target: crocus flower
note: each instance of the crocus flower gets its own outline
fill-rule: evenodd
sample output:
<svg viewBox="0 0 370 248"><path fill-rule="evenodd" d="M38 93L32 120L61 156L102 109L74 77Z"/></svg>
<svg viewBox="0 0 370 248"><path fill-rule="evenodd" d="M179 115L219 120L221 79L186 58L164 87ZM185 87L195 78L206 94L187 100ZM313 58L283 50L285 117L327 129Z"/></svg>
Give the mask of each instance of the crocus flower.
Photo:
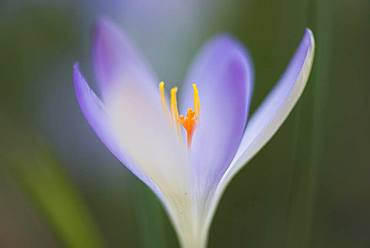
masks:
<svg viewBox="0 0 370 248"><path fill-rule="evenodd" d="M219 35L208 42L196 57L184 82L178 102L177 99L177 88L172 88L168 98L165 83L159 81L148 64L126 35L113 24L106 20L100 20L96 25L93 44L93 63L100 94L100 98L93 92L80 72L78 64L74 65L74 82L77 98L83 114L100 139L108 148L128 169L145 183L156 194L163 204L178 234L182 246L188 248L206 247L208 230L221 195L232 178L269 140L283 123L301 95L307 81L312 65L314 50L314 40L311 31L306 29L302 41L283 75L261 105L249 119L248 114L253 88L253 69L248 53L239 42L227 35Z"/></svg>

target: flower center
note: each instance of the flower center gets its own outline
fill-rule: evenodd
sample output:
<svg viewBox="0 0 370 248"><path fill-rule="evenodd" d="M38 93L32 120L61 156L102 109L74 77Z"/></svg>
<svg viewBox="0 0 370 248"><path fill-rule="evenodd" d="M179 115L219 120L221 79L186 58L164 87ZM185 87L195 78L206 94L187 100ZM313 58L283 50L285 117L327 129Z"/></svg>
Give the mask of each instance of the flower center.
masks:
<svg viewBox="0 0 370 248"><path fill-rule="evenodd" d="M200 108L199 92L195 83L193 85L194 99L193 108L188 108L186 115L179 115L178 109L177 98L177 87L173 87L170 92L170 110L169 112L165 94L165 85L163 81L159 85L160 94L163 111L166 113L170 113L171 121L180 138L181 136L181 125L185 129L186 133L188 147L192 146L191 145L193 134L199 120Z"/></svg>

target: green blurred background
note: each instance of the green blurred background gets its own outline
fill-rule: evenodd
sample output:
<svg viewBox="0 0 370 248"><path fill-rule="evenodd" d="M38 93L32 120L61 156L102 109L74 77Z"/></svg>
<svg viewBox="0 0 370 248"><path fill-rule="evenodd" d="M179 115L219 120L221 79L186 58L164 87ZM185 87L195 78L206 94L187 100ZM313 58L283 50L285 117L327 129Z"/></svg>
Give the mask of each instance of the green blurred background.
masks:
<svg viewBox="0 0 370 248"><path fill-rule="evenodd" d="M178 247L176 236L159 202L148 189L115 159L97 138L84 119L75 100L71 79L73 63L78 60L90 82L94 81L89 54L91 26L102 13L124 27L142 49L163 80L180 84L192 57L203 42L219 32L229 32L242 41L249 49L253 57L256 73L256 79L252 110L258 106L282 73L300 40L305 27L310 27L315 34L317 46L313 71L303 96L286 122L270 142L236 177L229 186L222 199L210 230L209 247L342 248L370 248L370 10L369 0L120 0L64 0L0 0L0 247Z"/></svg>

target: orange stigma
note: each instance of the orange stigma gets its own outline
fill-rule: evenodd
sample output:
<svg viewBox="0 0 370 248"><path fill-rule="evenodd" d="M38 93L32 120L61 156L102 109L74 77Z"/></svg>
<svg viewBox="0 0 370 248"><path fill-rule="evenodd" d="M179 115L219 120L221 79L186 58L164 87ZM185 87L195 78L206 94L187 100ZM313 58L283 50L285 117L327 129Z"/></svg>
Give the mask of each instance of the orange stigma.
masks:
<svg viewBox="0 0 370 248"><path fill-rule="evenodd" d="M193 86L194 102L193 110L191 107L187 111L186 116L182 115L179 115L178 109L177 98L177 87L172 88L170 92L170 110L172 122L180 138L181 136L180 125L184 128L186 132L187 144L190 149L190 147L192 142L192 138L195 130L198 123L200 111L200 104L199 93L196 85L194 82ZM159 85L161 101L164 112L168 113L168 109L164 91L164 82L161 82Z"/></svg>

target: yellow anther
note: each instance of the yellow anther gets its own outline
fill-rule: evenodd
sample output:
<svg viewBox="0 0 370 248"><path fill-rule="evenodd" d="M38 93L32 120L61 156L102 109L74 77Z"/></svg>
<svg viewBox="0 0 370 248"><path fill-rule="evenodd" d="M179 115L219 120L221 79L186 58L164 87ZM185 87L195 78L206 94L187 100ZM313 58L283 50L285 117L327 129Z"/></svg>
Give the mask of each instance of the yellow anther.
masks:
<svg viewBox="0 0 370 248"><path fill-rule="evenodd" d="M162 82L160 82L159 86L161 101L162 107L164 112L168 112L168 107L165 95L165 84L162 80Z"/></svg>
<svg viewBox="0 0 370 248"><path fill-rule="evenodd" d="M178 91L177 87L175 87L171 89L171 97L170 101L171 113L173 117L174 120L177 121L179 114L178 114L177 97L177 89Z"/></svg>
<svg viewBox="0 0 370 248"><path fill-rule="evenodd" d="M177 87L173 87L171 90L171 92L170 105L173 122L173 124L175 127L179 137L181 138L181 133L179 119L179 115L177 101Z"/></svg>
<svg viewBox="0 0 370 248"><path fill-rule="evenodd" d="M195 83L192 84L193 88L194 106L193 106L194 108L195 116L198 117L200 112L200 104L199 93L197 87Z"/></svg>

